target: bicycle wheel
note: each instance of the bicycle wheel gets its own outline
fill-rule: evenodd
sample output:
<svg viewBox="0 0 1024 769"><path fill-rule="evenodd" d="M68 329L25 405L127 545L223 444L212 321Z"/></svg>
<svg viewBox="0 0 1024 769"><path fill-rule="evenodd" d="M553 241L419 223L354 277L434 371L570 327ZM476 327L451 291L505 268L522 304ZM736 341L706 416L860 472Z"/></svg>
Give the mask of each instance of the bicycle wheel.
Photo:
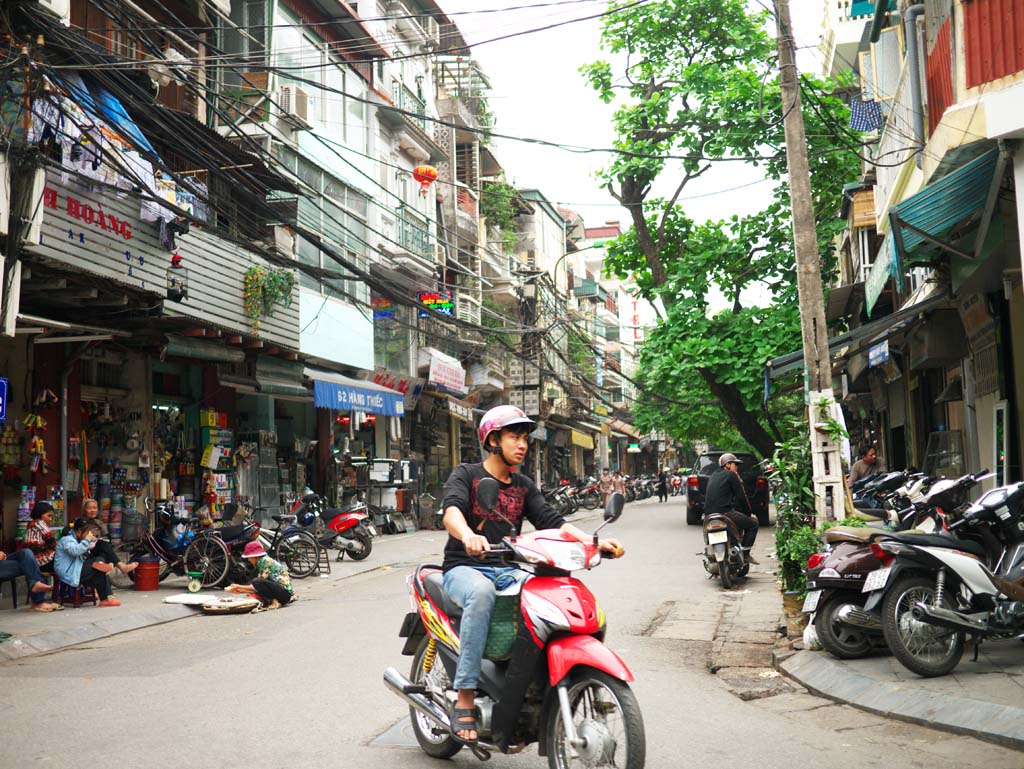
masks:
<svg viewBox="0 0 1024 769"><path fill-rule="evenodd" d="M184 556L185 571L202 573L201 583L202 587L212 587L220 585L227 575L230 558L226 545L219 537L207 535L201 535L192 540L186 549Z"/></svg>
<svg viewBox="0 0 1024 769"><path fill-rule="evenodd" d="M291 577L301 579L309 576L318 570L320 549L317 541L306 531L295 531L284 536L275 549L274 554L275 559L285 564Z"/></svg>

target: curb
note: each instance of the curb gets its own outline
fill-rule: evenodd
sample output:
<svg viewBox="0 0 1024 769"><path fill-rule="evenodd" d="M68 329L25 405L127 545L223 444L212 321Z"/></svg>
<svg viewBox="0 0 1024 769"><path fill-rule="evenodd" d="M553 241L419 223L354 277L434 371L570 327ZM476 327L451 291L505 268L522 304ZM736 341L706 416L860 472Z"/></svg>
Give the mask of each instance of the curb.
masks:
<svg viewBox="0 0 1024 769"><path fill-rule="evenodd" d="M106 616L96 621L73 627L40 633L23 638L15 638L0 645L0 663L25 657L51 653L79 644L93 641L133 630L162 624L198 614L193 608L184 605L163 604L144 611Z"/></svg>
<svg viewBox="0 0 1024 769"><path fill-rule="evenodd" d="M775 655L774 662L777 670L817 695L886 717L966 735L1019 750L1024 750L1024 708L1001 705L974 699L945 695L939 696L923 688L882 681L859 674L843 663L822 652L801 651L788 655Z"/></svg>

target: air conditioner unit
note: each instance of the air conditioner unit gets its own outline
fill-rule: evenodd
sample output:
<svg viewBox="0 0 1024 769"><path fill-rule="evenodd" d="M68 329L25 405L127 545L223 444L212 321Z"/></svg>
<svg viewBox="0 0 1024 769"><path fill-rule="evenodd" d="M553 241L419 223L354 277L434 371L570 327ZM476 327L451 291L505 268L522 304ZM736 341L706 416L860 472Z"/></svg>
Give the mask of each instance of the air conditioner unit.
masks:
<svg viewBox="0 0 1024 769"><path fill-rule="evenodd" d="M62 21L66 26L70 21L70 0L35 0L41 9Z"/></svg>
<svg viewBox="0 0 1024 769"><path fill-rule="evenodd" d="M308 94L298 86L289 85L281 87L278 98L278 102L280 106L282 119L290 123L295 129L306 129L310 128L308 121Z"/></svg>

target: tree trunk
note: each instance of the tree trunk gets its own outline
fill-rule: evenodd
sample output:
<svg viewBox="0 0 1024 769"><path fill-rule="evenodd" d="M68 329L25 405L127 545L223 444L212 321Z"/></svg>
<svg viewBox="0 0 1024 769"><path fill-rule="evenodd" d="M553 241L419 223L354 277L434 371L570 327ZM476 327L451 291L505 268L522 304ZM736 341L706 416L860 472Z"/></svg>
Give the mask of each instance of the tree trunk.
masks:
<svg viewBox="0 0 1024 769"><path fill-rule="evenodd" d="M775 440L765 429L755 414L748 409L739 390L733 385L719 382L710 369L700 368L698 370L712 394L716 397L745 440L763 457L771 457L775 450Z"/></svg>

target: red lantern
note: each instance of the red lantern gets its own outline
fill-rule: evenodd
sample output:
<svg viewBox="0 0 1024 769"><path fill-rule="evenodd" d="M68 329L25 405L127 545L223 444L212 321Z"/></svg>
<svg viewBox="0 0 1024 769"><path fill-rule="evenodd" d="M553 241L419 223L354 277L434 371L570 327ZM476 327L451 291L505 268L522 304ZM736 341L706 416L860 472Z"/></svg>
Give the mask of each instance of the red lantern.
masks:
<svg viewBox="0 0 1024 769"><path fill-rule="evenodd" d="M428 194L430 186L438 177L438 172L435 166L428 165L420 165L413 170L413 177L421 186L421 195L425 196Z"/></svg>

